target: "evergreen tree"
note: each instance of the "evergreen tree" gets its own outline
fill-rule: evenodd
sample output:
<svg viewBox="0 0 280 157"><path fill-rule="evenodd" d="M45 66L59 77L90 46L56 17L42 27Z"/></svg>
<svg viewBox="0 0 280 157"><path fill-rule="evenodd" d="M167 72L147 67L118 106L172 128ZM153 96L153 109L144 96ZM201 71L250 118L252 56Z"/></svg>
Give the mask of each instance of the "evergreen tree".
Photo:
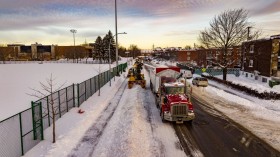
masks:
<svg viewBox="0 0 280 157"><path fill-rule="evenodd" d="M95 42L94 49L95 55L94 53L94 58L98 59L101 64L102 61L102 55L103 47L102 46L103 42L101 37L99 36L98 36Z"/></svg>

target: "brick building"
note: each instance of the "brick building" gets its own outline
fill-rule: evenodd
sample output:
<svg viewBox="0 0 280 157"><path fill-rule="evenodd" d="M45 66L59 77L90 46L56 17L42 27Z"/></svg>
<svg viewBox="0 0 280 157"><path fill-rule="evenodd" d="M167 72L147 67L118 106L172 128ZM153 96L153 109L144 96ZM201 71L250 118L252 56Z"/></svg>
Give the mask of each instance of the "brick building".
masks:
<svg viewBox="0 0 280 157"><path fill-rule="evenodd" d="M180 62L186 62L195 64L199 66L204 67L215 66L216 63L223 60L223 53L222 49L213 48L211 49L195 49L176 51L177 56L176 60ZM228 49L227 61L230 62L232 62L233 63L228 66L230 67L240 67L241 65L241 51L240 47L234 47Z"/></svg>
<svg viewBox="0 0 280 157"><path fill-rule="evenodd" d="M55 60L63 58L77 58L92 57L93 49L93 47L88 45L78 46L68 46L48 45L36 44L38 43L34 44L28 45L18 45L14 44L8 45L5 47L0 47L0 60Z"/></svg>
<svg viewBox="0 0 280 157"><path fill-rule="evenodd" d="M243 68L245 72L253 73L257 73L260 75L269 77L272 76L276 76L280 77L279 58L279 48L280 36L271 36L271 37L267 39L263 39L255 40L244 42L242 44L243 64Z"/></svg>

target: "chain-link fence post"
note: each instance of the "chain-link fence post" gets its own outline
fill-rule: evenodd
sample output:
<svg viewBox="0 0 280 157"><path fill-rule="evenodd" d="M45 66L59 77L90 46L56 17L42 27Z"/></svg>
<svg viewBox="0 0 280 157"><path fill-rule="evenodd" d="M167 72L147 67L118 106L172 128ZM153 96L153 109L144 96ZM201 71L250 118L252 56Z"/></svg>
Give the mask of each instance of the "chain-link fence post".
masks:
<svg viewBox="0 0 280 157"><path fill-rule="evenodd" d="M19 117L20 129L20 136L21 140L20 138L21 142L21 151L23 157L24 154L23 141L23 137L22 124L22 118L21 113L19 113Z"/></svg>
<svg viewBox="0 0 280 157"><path fill-rule="evenodd" d="M58 105L59 109L59 115L61 119L61 109L60 96L60 91L58 91L58 103L59 107Z"/></svg>
<svg viewBox="0 0 280 157"><path fill-rule="evenodd" d="M77 84L77 97L78 103L78 107L80 107L80 99L79 88L79 84Z"/></svg>
<svg viewBox="0 0 280 157"><path fill-rule="evenodd" d="M68 97L67 86L65 91L66 97L66 107L67 113L69 109L68 104Z"/></svg>
<svg viewBox="0 0 280 157"><path fill-rule="evenodd" d="M43 127L43 119L42 106L42 102L39 103L40 111L40 124L41 130L40 128L41 132L41 140L44 140L44 136Z"/></svg>
<svg viewBox="0 0 280 157"><path fill-rule="evenodd" d="M33 139L36 140L37 140L36 131L36 123L34 119L35 115L34 106L34 102L33 101L31 102L32 106L32 113L33 127Z"/></svg>
<svg viewBox="0 0 280 157"><path fill-rule="evenodd" d="M75 107L75 84L73 84L73 107Z"/></svg>
<svg viewBox="0 0 280 157"><path fill-rule="evenodd" d="M47 108L48 114L47 112L48 116L48 126L50 126L50 113L49 104L48 95L47 97Z"/></svg>

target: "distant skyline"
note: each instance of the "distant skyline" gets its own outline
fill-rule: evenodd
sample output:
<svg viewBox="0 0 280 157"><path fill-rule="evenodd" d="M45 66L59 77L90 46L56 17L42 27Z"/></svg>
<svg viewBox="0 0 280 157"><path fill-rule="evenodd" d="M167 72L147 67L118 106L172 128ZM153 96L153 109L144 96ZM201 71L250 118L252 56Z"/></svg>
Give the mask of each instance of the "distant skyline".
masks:
<svg viewBox="0 0 280 157"><path fill-rule="evenodd" d="M280 0L184 0L117 0L118 8L118 32L127 32L127 35L119 35L119 45L123 46L127 48L133 43L142 49L151 49L153 44L157 47L184 47L187 45L193 46L194 43L199 44L197 40L199 31L209 27L209 23L214 16L226 10L242 8L249 11L249 21L255 24L253 29L263 29L263 37L268 37L272 35L280 34ZM1 0L0 3L0 44L32 44L36 42L44 44L73 45L73 36L69 29L76 29L76 45L82 44L86 41L91 43L94 42L98 35L102 37L110 30L115 34L114 0L16 0Z"/></svg>

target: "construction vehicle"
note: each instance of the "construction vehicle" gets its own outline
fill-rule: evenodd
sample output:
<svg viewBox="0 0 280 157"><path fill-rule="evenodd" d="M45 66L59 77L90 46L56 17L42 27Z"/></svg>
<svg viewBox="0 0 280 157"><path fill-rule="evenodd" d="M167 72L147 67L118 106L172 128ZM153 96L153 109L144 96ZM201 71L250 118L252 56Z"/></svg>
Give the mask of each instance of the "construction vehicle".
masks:
<svg viewBox="0 0 280 157"><path fill-rule="evenodd" d="M150 85L151 89L156 96L156 103L160 110L160 115L163 122L168 121L173 121L179 123L187 122L191 123L195 116L193 110L193 106L190 100L190 95L186 91L186 84L179 81L178 80L182 75L179 67L156 67L145 65L145 68L148 69L150 78Z"/></svg>
<svg viewBox="0 0 280 157"><path fill-rule="evenodd" d="M129 80L128 81L128 88L130 89L132 88L134 84L138 84L143 88L145 88L146 84L146 81L144 77L144 74L141 73L141 71L143 68L143 63L140 62L142 61L136 60L133 66L129 69L128 74L127 76Z"/></svg>

